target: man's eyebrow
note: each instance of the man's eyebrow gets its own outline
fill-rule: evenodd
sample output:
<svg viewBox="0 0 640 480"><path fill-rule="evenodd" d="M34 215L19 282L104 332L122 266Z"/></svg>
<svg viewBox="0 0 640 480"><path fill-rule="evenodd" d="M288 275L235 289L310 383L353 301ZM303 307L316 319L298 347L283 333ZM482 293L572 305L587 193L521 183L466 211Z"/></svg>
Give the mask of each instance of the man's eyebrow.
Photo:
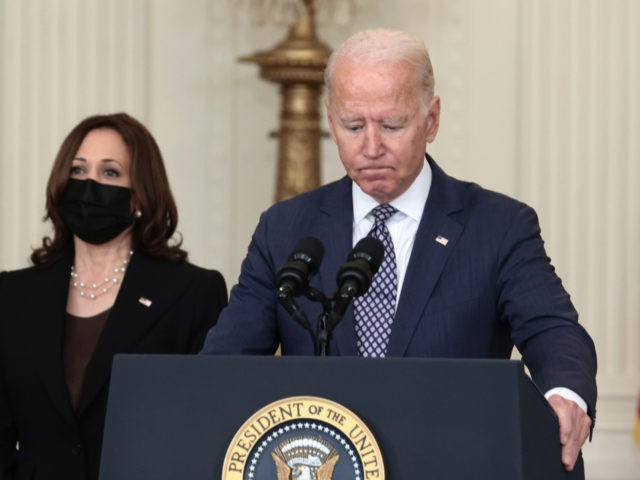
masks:
<svg viewBox="0 0 640 480"><path fill-rule="evenodd" d="M389 123L403 123L407 121L409 117L405 115L401 116L399 116L383 117L380 121L380 123L384 123L388 122Z"/></svg>
<svg viewBox="0 0 640 480"><path fill-rule="evenodd" d="M362 117L361 116L357 116L353 115L355 116L345 116L340 118L342 122L347 123L355 122L357 121L361 121L362 119Z"/></svg>

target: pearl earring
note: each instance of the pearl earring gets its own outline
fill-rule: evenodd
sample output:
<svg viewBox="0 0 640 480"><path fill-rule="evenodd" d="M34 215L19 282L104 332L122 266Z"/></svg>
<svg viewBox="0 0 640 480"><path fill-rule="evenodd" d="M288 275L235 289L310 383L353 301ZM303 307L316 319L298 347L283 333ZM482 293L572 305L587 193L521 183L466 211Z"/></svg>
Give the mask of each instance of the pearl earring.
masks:
<svg viewBox="0 0 640 480"><path fill-rule="evenodd" d="M142 212L138 209L136 209L134 213L134 217L137 219L141 218L142 214Z"/></svg>

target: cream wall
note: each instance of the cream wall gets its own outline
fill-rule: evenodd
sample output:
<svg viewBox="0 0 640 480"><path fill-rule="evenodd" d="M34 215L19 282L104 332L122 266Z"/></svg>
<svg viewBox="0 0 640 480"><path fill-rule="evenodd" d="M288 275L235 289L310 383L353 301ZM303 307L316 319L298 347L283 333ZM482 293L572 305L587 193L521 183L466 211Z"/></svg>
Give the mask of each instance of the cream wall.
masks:
<svg viewBox="0 0 640 480"><path fill-rule="evenodd" d="M640 386L640 204L640 95L640 0L395 0L366 0L348 24L319 26L322 39L334 46L358 29L380 26L404 29L424 39L430 49L443 110L440 135L429 151L449 173L517 197L537 208L550 255L581 313L581 319L595 339L599 355L600 402L594 441L585 448L588 479L640 479L640 450L631 439L635 403ZM234 7L232 0L0 0L0 270L26 266L29 252L47 230L42 223L44 187L53 156L64 135L83 117L98 112L128 111L147 123L161 145L180 212L180 227L193 262L220 269L232 285L259 215L272 201L277 144L267 134L277 128L278 88L259 79L257 67L236 62L237 57L274 45L284 34L283 27L254 25L245 7ZM323 144L323 180L330 181L343 175L334 147L328 139Z"/></svg>

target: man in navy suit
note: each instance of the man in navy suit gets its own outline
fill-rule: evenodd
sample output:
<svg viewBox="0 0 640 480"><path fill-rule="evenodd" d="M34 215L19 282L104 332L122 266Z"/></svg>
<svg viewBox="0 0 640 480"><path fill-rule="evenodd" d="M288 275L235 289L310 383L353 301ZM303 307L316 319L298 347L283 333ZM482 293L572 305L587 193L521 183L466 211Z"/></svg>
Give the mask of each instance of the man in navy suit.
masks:
<svg viewBox="0 0 640 480"><path fill-rule="evenodd" d="M425 44L404 33L385 30L359 32L333 53L325 72L328 91L326 105L330 129L348 176L342 179L273 206L262 215L251 242L237 285L231 291L230 303L206 339L203 354L273 354L280 344L283 355L311 355L315 349L308 332L276 302L276 271L286 260L299 239L310 235L321 240L325 249L324 261L310 284L324 293L336 290L336 275L354 245L371 231L374 221L372 210L379 205L392 205L397 211L384 223L392 241L395 264L390 333L380 356L491 358L509 358L515 344L534 379L559 417L563 465L571 471L595 417L596 387L596 355L592 340L579 324L577 314L545 252L536 213L523 203L448 176L426 152L426 145L437 137L440 114L440 98L434 95L434 78ZM331 335L329 346L333 355L365 355L362 346L367 331L362 325L375 321L349 307ZM322 314L322 305L301 297L297 303L310 320Z"/></svg>

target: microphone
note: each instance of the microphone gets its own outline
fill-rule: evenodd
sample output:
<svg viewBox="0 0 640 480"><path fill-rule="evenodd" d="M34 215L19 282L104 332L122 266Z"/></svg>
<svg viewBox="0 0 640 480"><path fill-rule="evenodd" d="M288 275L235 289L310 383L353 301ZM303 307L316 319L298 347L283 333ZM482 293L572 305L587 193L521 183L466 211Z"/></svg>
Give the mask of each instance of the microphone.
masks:
<svg viewBox="0 0 640 480"><path fill-rule="evenodd" d="M287 262L280 267L276 273L276 283L279 296L282 295L290 297L298 296L306 292L310 279L317 271L324 255L324 248L321 242L317 239L313 237L306 237L299 240L289 257Z"/></svg>
<svg viewBox="0 0 640 480"><path fill-rule="evenodd" d="M358 242L349 255L346 263L342 265L337 275L338 290L334 304L333 311L338 317L333 319L333 323L337 323L343 316L351 300L366 293L371 283L373 277L378 270L382 261L384 254L384 247L381 241L372 237L365 237Z"/></svg>

